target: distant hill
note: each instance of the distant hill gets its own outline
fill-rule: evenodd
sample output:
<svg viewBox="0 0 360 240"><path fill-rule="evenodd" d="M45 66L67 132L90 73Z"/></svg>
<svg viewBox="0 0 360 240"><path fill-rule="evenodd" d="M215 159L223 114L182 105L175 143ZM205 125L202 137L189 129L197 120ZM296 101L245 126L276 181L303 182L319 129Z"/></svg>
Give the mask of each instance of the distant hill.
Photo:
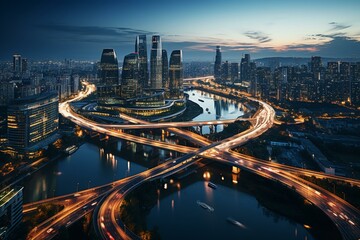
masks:
<svg viewBox="0 0 360 240"><path fill-rule="evenodd" d="M281 66L290 66L307 65L311 60L311 58L290 57L267 57L269 58L265 58L255 59L254 62L256 62L257 66L264 66L273 68ZM360 62L360 58L329 58L323 57L325 58L322 58L323 65L326 66L327 62L337 61L350 62Z"/></svg>

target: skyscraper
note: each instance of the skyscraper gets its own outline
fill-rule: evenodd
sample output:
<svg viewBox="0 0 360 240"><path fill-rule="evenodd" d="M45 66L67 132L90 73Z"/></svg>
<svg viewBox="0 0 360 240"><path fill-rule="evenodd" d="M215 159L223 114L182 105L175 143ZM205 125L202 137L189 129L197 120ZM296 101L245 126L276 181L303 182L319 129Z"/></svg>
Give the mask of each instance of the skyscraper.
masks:
<svg viewBox="0 0 360 240"><path fill-rule="evenodd" d="M22 71L22 62L21 55L17 54L14 54L13 57L13 71L15 75L17 75L21 73Z"/></svg>
<svg viewBox="0 0 360 240"><path fill-rule="evenodd" d="M322 60L320 56L313 56L312 55L310 64L311 72L313 76L313 80L309 85L308 83L309 88L308 90L309 100L316 101L321 101L323 100L324 90L324 81L325 69L324 69L322 64Z"/></svg>
<svg viewBox="0 0 360 240"><path fill-rule="evenodd" d="M350 94L350 100L352 104L359 105L360 103L360 62L356 62L358 63L353 63L351 66L351 73Z"/></svg>
<svg viewBox="0 0 360 240"><path fill-rule="evenodd" d="M256 63L254 62L250 62L248 72L250 83L250 92L252 95L253 96L257 96L258 90L258 85L256 75Z"/></svg>
<svg viewBox="0 0 360 240"><path fill-rule="evenodd" d="M231 63L230 63L227 61L225 61L222 65L221 69L222 73L222 78L221 76L222 83L230 83L231 81Z"/></svg>
<svg viewBox="0 0 360 240"><path fill-rule="evenodd" d="M238 81L239 79L239 63L231 63L231 82L233 83Z"/></svg>
<svg viewBox="0 0 360 240"><path fill-rule="evenodd" d="M138 53L139 63L139 85L140 85L142 89L147 88L149 85L149 78L148 65L147 50L147 46L146 35L140 35L136 37L135 50L135 52Z"/></svg>
<svg viewBox="0 0 360 240"><path fill-rule="evenodd" d="M350 82L351 84L350 75L350 63L348 62L341 62L340 65L340 83L341 88L337 90L341 91L340 92L340 98L342 102L349 101L350 101L349 96L350 98Z"/></svg>
<svg viewBox="0 0 360 240"><path fill-rule="evenodd" d="M241 59L240 70L240 77L241 81L250 81L250 54L245 54L245 56Z"/></svg>
<svg viewBox="0 0 360 240"><path fill-rule="evenodd" d="M256 96L261 98L262 99L268 99L269 97L270 84L272 76L270 67L258 67L256 70L256 78L257 88L256 86L257 91Z"/></svg>
<svg viewBox="0 0 360 240"><path fill-rule="evenodd" d="M340 71L339 66L340 68L340 63L338 62L328 62L327 65L325 80L325 101L329 102L336 101L340 101L340 97L339 90L341 87L340 79L339 74L340 76Z"/></svg>
<svg viewBox="0 0 360 240"><path fill-rule="evenodd" d="M124 58L122 72L122 83L121 81L122 89L122 97L127 98L125 99L130 98L138 96L141 92L140 91L141 87L139 84L139 57L138 53L133 53L126 55Z"/></svg>
<svg viewBox="0 0 360 240"><path fill-rule="evenodd" d="M169 66L167 52L164 48L162 51L162 88L167 89L169 88Z"/></svg>
<svg viewBox="0 0 360 240"><path fill-rule="evenodd" d="M321 57L317 56L312 56L311 59L310 68L311 66L311 72L312 72L314 76L314 80L315 80L319 81L320 79L320 74L322 66L322 61Z"/></svg>
<svg viewBox="0 0 360 240"><path fill-rule="evenodd" d="M288 76L288 67L280 67L274 70L274 79L276 86L276 99L279 101L283 101L287 99L287 94Z"/></svg>
<svg viewBox="0 0 360 240"><path fill-rule="evenodd" d="M222 59L221 52L221 48L220 46L216 46L216 54L214 68L214 76L216 81L221 81L222 69L221 71Z"/></svg>
<svg viewBox="0 0 360 240"><path fill-rule="evenodd" d="M159 35L156 35L152 36L152 45L150 61L150 76L151 88L156 89L161 89L162 87L162 48L161 39Z"/></svg>
<svg viewBox="0 0 360 240"><path fill-rule="evenodd" d="M28 69L28 63L27 58L22 58L22 64L21 68L23 68L21 70L23 73L27 71Z"/></svg>
<svg viewBox="0 0 360 240"><path fill-rule="evenodd" d="M111 85L115 85L119 84L119 80L118 61L114 49L103 49L100 65L100 73L101 81L100 85L107 85L107 86Z"/></svg>
<svg viewBox="0 0 360 240"><path fill-rule="evenodd" d="M183 96L183 76L182 55L182 51L180 50L173 50L171 54L170 61L169 74L170 82L169 80L170 97L175 98L182 98Z"/></svg>

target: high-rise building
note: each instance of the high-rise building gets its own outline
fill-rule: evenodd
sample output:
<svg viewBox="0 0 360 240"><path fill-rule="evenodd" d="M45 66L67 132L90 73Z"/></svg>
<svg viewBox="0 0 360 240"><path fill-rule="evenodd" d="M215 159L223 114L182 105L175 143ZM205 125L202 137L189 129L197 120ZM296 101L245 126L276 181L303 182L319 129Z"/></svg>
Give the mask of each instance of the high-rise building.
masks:
<svg viewBox="0 0 360 240"><path fill-rule="evenodd" d="M339 78L340 72L340 66L339 62L328 62L327 65L325 80L325 99L327 102L340 101L341 98L339 89L341 88L340 77Z"/></svg>
<svg viewBox="0 0 360 240"><path fill-rule="evenodd" d="M20 158L25 157L31 158L36 157L37 152L55 141L59 137L57 133L58 132L59 116L58 107L59 99L57 93L46 93L48 94L36 95L25 98L14 100L8 108L7 114L8 132L8 138L9 148L12 152L11 153Z"/></svg>
<svg viewBox="0 0 360 240"><path fill-rule="evenodd" d="M321 101L323 100L324 90L324 79L325 71L322 64L322 60L321 57L317 56L313 56L311 59L310 65L310 69L313 76L313 80L312 82L308 84L308 92L309 100L314 101Z"/></svg>
<svg viewBox="0 0 360 240"><path fill-rule="evenodd" d="M25 73L28 69L28 62L26 58L22 58L22 62L21 66L22 64L22 70L21 68L22 73Z"/></svg>
<svg viewBox="0 0 360 240"><path fill-rule="evenodd" d="M141 87L139 83L139 67L140 69L139 61L139 57L138 53L133 53L126 55L124 58L122 72L122 83L121 81L122 89L122 97L127 99L129 98L133 98L140 95L141 93Z"/></svg>
<svg viewBox="0 0 360 240"><path fill-rule="evenodd" d="M22 60L21 55L17 54L14 54L13 57L13 71L15 75L20 74L22 71Z"/></svg>
<svg viewBox="0 0 360 240"><path fill-rule="evenodd" d="M243 81L250 82L250 54L245 54L245 56L241 59L240 70L240 80Z"/></svg>
<svg viewBox="0 0 360 240"><path fill-rule="evenodd" d="M311 58L310 69L314 76L314 80L318 80L318 82L321 78L320 73L321 73L322 65L322 60L320 56L312 56Z"/></svg>
<svg viewBox="0 0 360 240"><path fill-rule="evenodd" d="M239 79L239 63L231 63L231 82L233 83L238 81Z"/></svg>
<svg viewBox="0 0 360 240"><path fill-rule="evenodd" d="M159 35L156 35L152 36L152 46L150 60L150 76L151 88L156 89L162 89L162 76L163 78L162 71L163 66L162 63L162 48L161 39Z"/></svg>
<svg viewBox="0 0 360 240"><path fill-rule="evenodd" d="M226 61L222 64L221 69L221 73L222 71L221 78L221 82L224 83L231 83L231 63L230 63L227 61Z"/></svg>
<svg viewBox="0 0 360 240"><path fill-rule="evenodd" d="M140 85L142 89L147 88L149 85L149 79L147 51L147 46L146 35L140 35L136 37L135 50L135 52L138 53L139 57L139 85Z"/></svg>
<svg viewBox="0 0 360 240"><path fill-rule="evenodd" d="M71 76L67 74L65 74L58 77L57 78L57 84L56 88L58 92L59 100L61 101L67 98L71 95Z"/></svg>
<svg viewBox="0 0 360 240"><path fill-rule="evenodd" d="M214 68L214 76L216 81L221 81L222 73L222 68L221 70L222 65L222 61L221 48L220 46L216 46L216 52Z"/></svg>
<svg viewBox="0 0 360 240"><path fill-rule="evenodd" d="M100 75L101 81L100 85L106 85L106 86L119 84L119 78L118 61L114 49L103 49L100 65Z"/></svg>
<svg viewBox="0 0 360 240"><path fill-rule="evenodd" d="M353 63L351 66L351 86L350 97L351 103L356 105L360 105L360 62L356 62L358 63Z"/></svg>
<svg viewBox="0 0 360 240"><path fill-rule="evenodd" d="M350 77L350 63L348 62L341 62L340 65L340 75L341 89L340 87L341 101L344 102L350 102L350 82L351 84Z"/></svg>
<svg viewBox="0 0 360 240"><path fill-rule="evenodd" d="M272 76L270 67L258 67L256 71L256 82L257 84L256 91L257 89L256 96L261 98L262 99L269 99L270 84Z"/></svg>
<svg viewBox="0 0 360 240"><path fill-rule="evenodd" d="M77 74L75 74L71 76L71 82L70 80L71 90L71 94L74 94L78 92L79 90L80 80L80 76Z"/></svg>
<svg viewBox="0 0 360 240"><path fill-rule="evenodd" d="M169 74L170 80L169 85L170 93L170 97L173 98L183 98L183 76L182 55L182 51L180 50L175 50L171 52L170 63Z"/></svg>
<svg viewBox="0 0 360 240"><path fill-rule="evenodd" d="M116 102L120 98L121 94L121 87L119 83L119 77L118 62L115 51L112 49L104 49L102 53L100 65L100 83L97 87L97 100L98 104L112 104Z"/></svg>
<svg viewBox="0 0 360 240"><path fill-rule="evenodd" d="M276 99L279 101L283 101L287 99L287 94L288 76L288 67L280 67L274 70L274 79L276 86Z"/></svg>
<svg viewBox="0 0 360 240"><path fill-rule="evenodd" d="M23 187L16 187L11 189L8 189L0 193L0 239L10 239L16 228L21 223L23 215L22 211L24 210L22 206L23 202Z"/></svg>
<svg viewBox="0 0 360 240"><path fill-rule="evenodd" d="M169 87L169 65L167 52L164 48L162 51L162 88L166 89L166 91Z"/></svg>

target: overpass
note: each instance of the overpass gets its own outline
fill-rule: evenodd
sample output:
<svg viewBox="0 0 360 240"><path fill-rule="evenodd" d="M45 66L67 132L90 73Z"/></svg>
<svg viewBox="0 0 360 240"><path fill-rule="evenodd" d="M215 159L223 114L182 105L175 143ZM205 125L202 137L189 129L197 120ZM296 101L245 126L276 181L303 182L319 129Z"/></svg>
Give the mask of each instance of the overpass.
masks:
<svg viewBox="0 0 360 240"><path fill-rule="evenodd" d="M308 182L298 179L295 175L267 167L264 167L264 162L261 162L257 165L250 161L239 159L239 156L230 157L226 155L230 148L243 143L267 130L271 126L271 107L263 106L263 111L270 111L266 113L259 113L257 119L254 124L253 128L229 139L209 145L209 141L203 141L201 146L206 146L177 160L167 162L155 168L151 173L152 169L145 172L141 173L143 175L125 179L122 183L116 186L106 194L110 200L114 196L119 200L127 191L131 191L132 186L136 185L154 178L166 176L175 172L184 167L188 166L196 161L195 155L204 156L220 161L226 161L222 158L230 158L229 163L239 167L246 168L260 175L279 181L288 186L295 187L300 194L304 196L304 191L298 191L306 189L304 185L310 186ZM329 209L333 215L337 214L334 209L324 208L330 206L343 206L346 211L347 220L343 221L329 217L339 226L345 225L339 228L345 239L353 239L352 236L359 233L358 224L352 225L358 222L358 211L353 209L349 206L337 199L332 194L328 195L325 190L319 189L319 193L326 197L327 202L323 199L319 202L314 203L328 215L330 212L326 209ZM108 220L98 223L101 230L103 222L106 229L110 229L112 223L114 228L112 230L121 234L126 234L121 237L126 239L131 233L125 228L121 228L117 222L115 213L110 213ZM102 236L106 239L112 239L105 231ZM308 187L307 193L314 190L315 194L319 196L314 189ZM80 204L90 207L89 202ZM97 219L102 221L102 215ZM345 233L350 231L350 236ZM73 216L70 212L67 216ZM108 228L105 223L110 224ZM259 170L259 168L267 170ZM119 201L114 202L119 204Z"/></svg>
<svg viewBox="0 0 360 240"><path fill-rule="evenodd" d="M252 121L255 119L249 118L237 118L236 119L216 120L204 121L200 121L178 122L161 122L154 124L155 123L138 124L134 125L124 124L97 124L97 126L105 127L110 128L125 129L129 130L130 129L141 129L168 128L174 128L187 127L191 127L209 125L219 125L228 124L232 123L236 121ZM123 114L120 114L121 119Z"/></svg>
<svg viewBox="0 0 360 240"><path fill-rule="evenodd" d="M277 170L270 167L264 167L263 162L249 162L242 160L240 162L238 156L233 157L228 153L229 149L244 143L250 138L256 137L266 130L271 126L274 115L272 108L265 104L263 104L264 111L260 112L254 128L217 143L213 143L200 149L193 154L187 154L178 160L168 163L168 167L163 170L159 169L149 172L135 178L130 182L121 186L106 198L97 211L96 224L100 234L103 239L138 239L138 237L125 226L118 217L120 213L120 207L123 200L126 195L142 183L148 181L161 177L166 177L183 169L193 163L195 156L201 156L220 161L242 168L271 180L278 181L291 189L295 189L301 195L313 203L323 211L338 227L344 239L356 239L360 231L357 225L360 215L358 210L348 203L329 192L319 187L304 180L293 174Z"/></svg>

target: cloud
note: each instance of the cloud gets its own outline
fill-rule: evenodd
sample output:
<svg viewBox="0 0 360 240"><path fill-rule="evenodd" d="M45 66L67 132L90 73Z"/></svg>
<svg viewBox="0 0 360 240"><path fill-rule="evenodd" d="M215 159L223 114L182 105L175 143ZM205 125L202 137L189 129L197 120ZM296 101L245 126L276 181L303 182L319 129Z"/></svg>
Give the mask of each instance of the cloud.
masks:
<svg viewBox="0 0 360 240"><path fill-rule="evenodd" d="M112 42L116 41L127 42L134 41L134 37L137 35L141 35L143 34L150 35L157 34L154 32L134 28L120 27L111 27L89 26L83 26L61 25L38 25L37 27L47 32L60 33L62 38L68 39L73 41L94 42L101 42L99 41ZM69 35L68 36L64 36L63 32Z"/></svg>
<svg viewBox="0 0 360 240"><path fill-rule="evenodd" d="M330 22L329 24L333 27L328 31L338 31L346 29L352 26L350 25L346 25L336 22Z"/></svg>
<svg viewBox="0 0 360 240"><path fill-rule="evenodd" d="M264 43L272 41L272 40L267 34L257 31L248 31L244 33L245 35L251 39L257 40L260 43Z"/></svg>
<svg viewBox="0 0 360 240"><path fill-rule="evenodd" d="M333 57L333 56L358 58L359 57L358 53L360 52L360 42L355 39L345 36L336 36L330 41L318 47L318 51L321 55Z"/></svg>

